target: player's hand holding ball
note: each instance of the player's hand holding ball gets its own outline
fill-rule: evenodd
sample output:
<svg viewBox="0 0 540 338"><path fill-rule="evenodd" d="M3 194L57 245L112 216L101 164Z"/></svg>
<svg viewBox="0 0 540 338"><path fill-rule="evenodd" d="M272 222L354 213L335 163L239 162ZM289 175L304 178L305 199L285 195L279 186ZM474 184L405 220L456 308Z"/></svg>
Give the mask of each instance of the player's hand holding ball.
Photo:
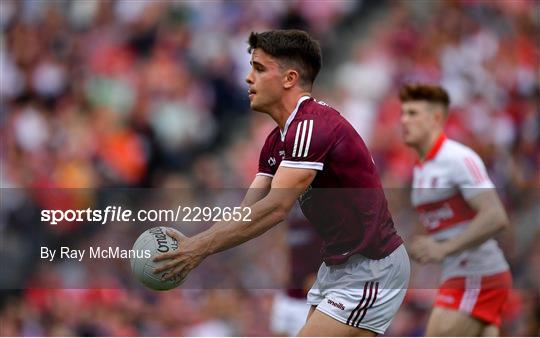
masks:
<svg viewBox="0 0 540 338"><path fill-rule="evenodd" d="M167 235L176 240L179 244L178 249L158 255L152 258L154 262L160 262L154 271L154 273L162 276L161 279L166 282L168 281L185 280L189 272L199 265L206 257L198 241L194 238L190 238L173 229L169 228L166 232Z"/></svg>
<svg viewBox="0 0 540 338"><path fill-rule="evenodd" d="M164 227L156 227L146 231L140 235L132 249L141 254L131 259L131 267L134 275L142 284L151 289L156 290L168 290L177 287L183 283L188 273L194 268L199 265L206 256L201 254L195 240L188 238L180 232L172 228Z"/></svg>
<svg viewBox="0 0 540 338"><path fill-rule="evenodd" d="M137 254L130 261L133 274L142 284L151 289L156 290L168 290L179 286L184 280L179 278L164 281L162 278L165 273L157 274L153 271L160 266L152 260L163 253L169 253L178 249L185 236L178 231L171 228L163 227L156 227L147 230L140 235L133 245L133 249Z"/></svg>

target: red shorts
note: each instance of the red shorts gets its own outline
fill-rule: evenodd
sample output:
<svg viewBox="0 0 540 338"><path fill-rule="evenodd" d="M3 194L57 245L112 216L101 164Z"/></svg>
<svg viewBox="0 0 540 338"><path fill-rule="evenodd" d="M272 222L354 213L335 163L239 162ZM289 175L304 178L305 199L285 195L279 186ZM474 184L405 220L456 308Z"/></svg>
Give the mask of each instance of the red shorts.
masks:
<svg viewBox="0 0 540 338"><path fill-rule="evenodd" d="M512 279L510 271L487 276L481 276L459 277L451 278L443 282L439 289L435 302L435 306L458 310L490 324L500 326L503 307L508 297L512 284Z"/></svg>

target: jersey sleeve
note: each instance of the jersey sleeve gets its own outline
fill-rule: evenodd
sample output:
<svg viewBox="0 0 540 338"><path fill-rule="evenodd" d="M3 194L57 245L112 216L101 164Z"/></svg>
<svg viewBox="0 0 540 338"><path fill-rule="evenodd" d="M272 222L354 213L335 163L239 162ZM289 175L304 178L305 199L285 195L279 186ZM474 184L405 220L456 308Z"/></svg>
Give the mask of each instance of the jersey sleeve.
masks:
<svg viewBox="0 0 540 338"><path fill-rule="evenodd" d="M286 167L308 169L323 170L325 160L333 144L333 133L331 127L321 119L312 118L308 117L294 122L289 129L285 138L285 155L280 165Z"/></svg>
<svg viewBox="0 0 540 338"><path fill-rule="evenodd" d="M478 155L472 151L460 155L456 158L454 171L455 175L454 178L456 183L465 199L470 199L477 195L486 189L491 189L495 188L487 173L484 163Z"/></svg>
<svg viewBox="0 0 540 338"><path fill-rule="evenodd" d="M256 175L257 176L266 176L273 177L274 175L274 171L272 167L269 162L268 162L271 156L270 144L269 139L271 137L268 137L265 142L261 150L259 158L258 171Z"/></svg>

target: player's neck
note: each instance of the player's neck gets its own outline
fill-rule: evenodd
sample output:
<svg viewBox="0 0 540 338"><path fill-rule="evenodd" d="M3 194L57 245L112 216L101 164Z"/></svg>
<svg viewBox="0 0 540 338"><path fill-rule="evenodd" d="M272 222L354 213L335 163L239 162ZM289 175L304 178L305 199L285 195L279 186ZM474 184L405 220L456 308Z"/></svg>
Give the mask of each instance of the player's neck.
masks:
<svg viewBox="0 0 540 338"><path fill-rule="evenodd" d="M421 161L424 161L427 155L434 146L439 137L442 132L442 130L438 131L436 131L432 132L428 138L421 144L416 149Z"/></svg>
<svg viewBox="0 0 540 338"><path fill-rule="evenodd" d="M300 92L293 95L284 96L280 102L270 114L281 130L284 130L287 121L290 116L294 111L301 97L306 96L311 96L310 92Z"/></svg>

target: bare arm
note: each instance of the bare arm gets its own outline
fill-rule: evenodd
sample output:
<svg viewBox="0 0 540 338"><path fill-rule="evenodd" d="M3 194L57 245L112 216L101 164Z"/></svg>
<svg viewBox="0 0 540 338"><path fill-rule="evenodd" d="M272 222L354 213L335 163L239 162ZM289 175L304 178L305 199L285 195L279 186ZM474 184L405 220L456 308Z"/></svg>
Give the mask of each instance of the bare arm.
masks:
<svg viewBox="0 0 540 338"><path fill-rule="evenodd" d="M491 238L497 233L509 226L509 221L507 215L495 189L490 189L468 200L469 204L477 213L465 231L464 231L457 236L442 243L446 255L450 255L479 245Z"/></svg>
<svg viewBox="0 0 540 338"><path fill-rule="evenodd" d="M494 189L490 189L468 200L469 204L477 213L467 228L457 236L446 241L438 242L429 236L420 236L414 240L410 247L410 252L413 258L421 263L441 262L447 256L479 245L491 238L498 232L509 226L508 218L504 209Z"/></svg>
<svg viewBox="0 0 540 338"><path fill-rule="evenodd" d="M304 192L314 179L317 171L310 169L300 169L279 167L274 177L271 181L271 188L265 197L251 205L251 214L250 221L243 221L217 222L209 229L189 238L180 238L177 234L171 233L170 235L177 237L181 244L178 250L171 253L164 254L156 258L156 261L168 260L167 264L157 269L156 273L171 269L165 278L173 278L178 274L182 279L205 258L210 255L239 245L262 234L284 220L299 195ZM247 206L261 194L254 194L243 199ZM253 185L264 186L267 180L255 179Z"/></svg>
<svg viewBox="0 0 540 338"><path fill-rule="evenodd" d="M219 222L206 231L194 236L194 240L199 241L205 245L205 256L213 254L238 245L260 235L268 230L275 225L283 221L300 194L305 191L315 176L315 170L280 167L272 181L270 190L265 197L251 206L251 222Z"/></svg>
<svg viewBox="0 0 540 338"><path fill-rule="evenodd" d="M268 176L257 175L254 179L249 188L241 204L241 207L250 206L257 202L266 196L270 190L272 182L272 178Z"/></svg>

